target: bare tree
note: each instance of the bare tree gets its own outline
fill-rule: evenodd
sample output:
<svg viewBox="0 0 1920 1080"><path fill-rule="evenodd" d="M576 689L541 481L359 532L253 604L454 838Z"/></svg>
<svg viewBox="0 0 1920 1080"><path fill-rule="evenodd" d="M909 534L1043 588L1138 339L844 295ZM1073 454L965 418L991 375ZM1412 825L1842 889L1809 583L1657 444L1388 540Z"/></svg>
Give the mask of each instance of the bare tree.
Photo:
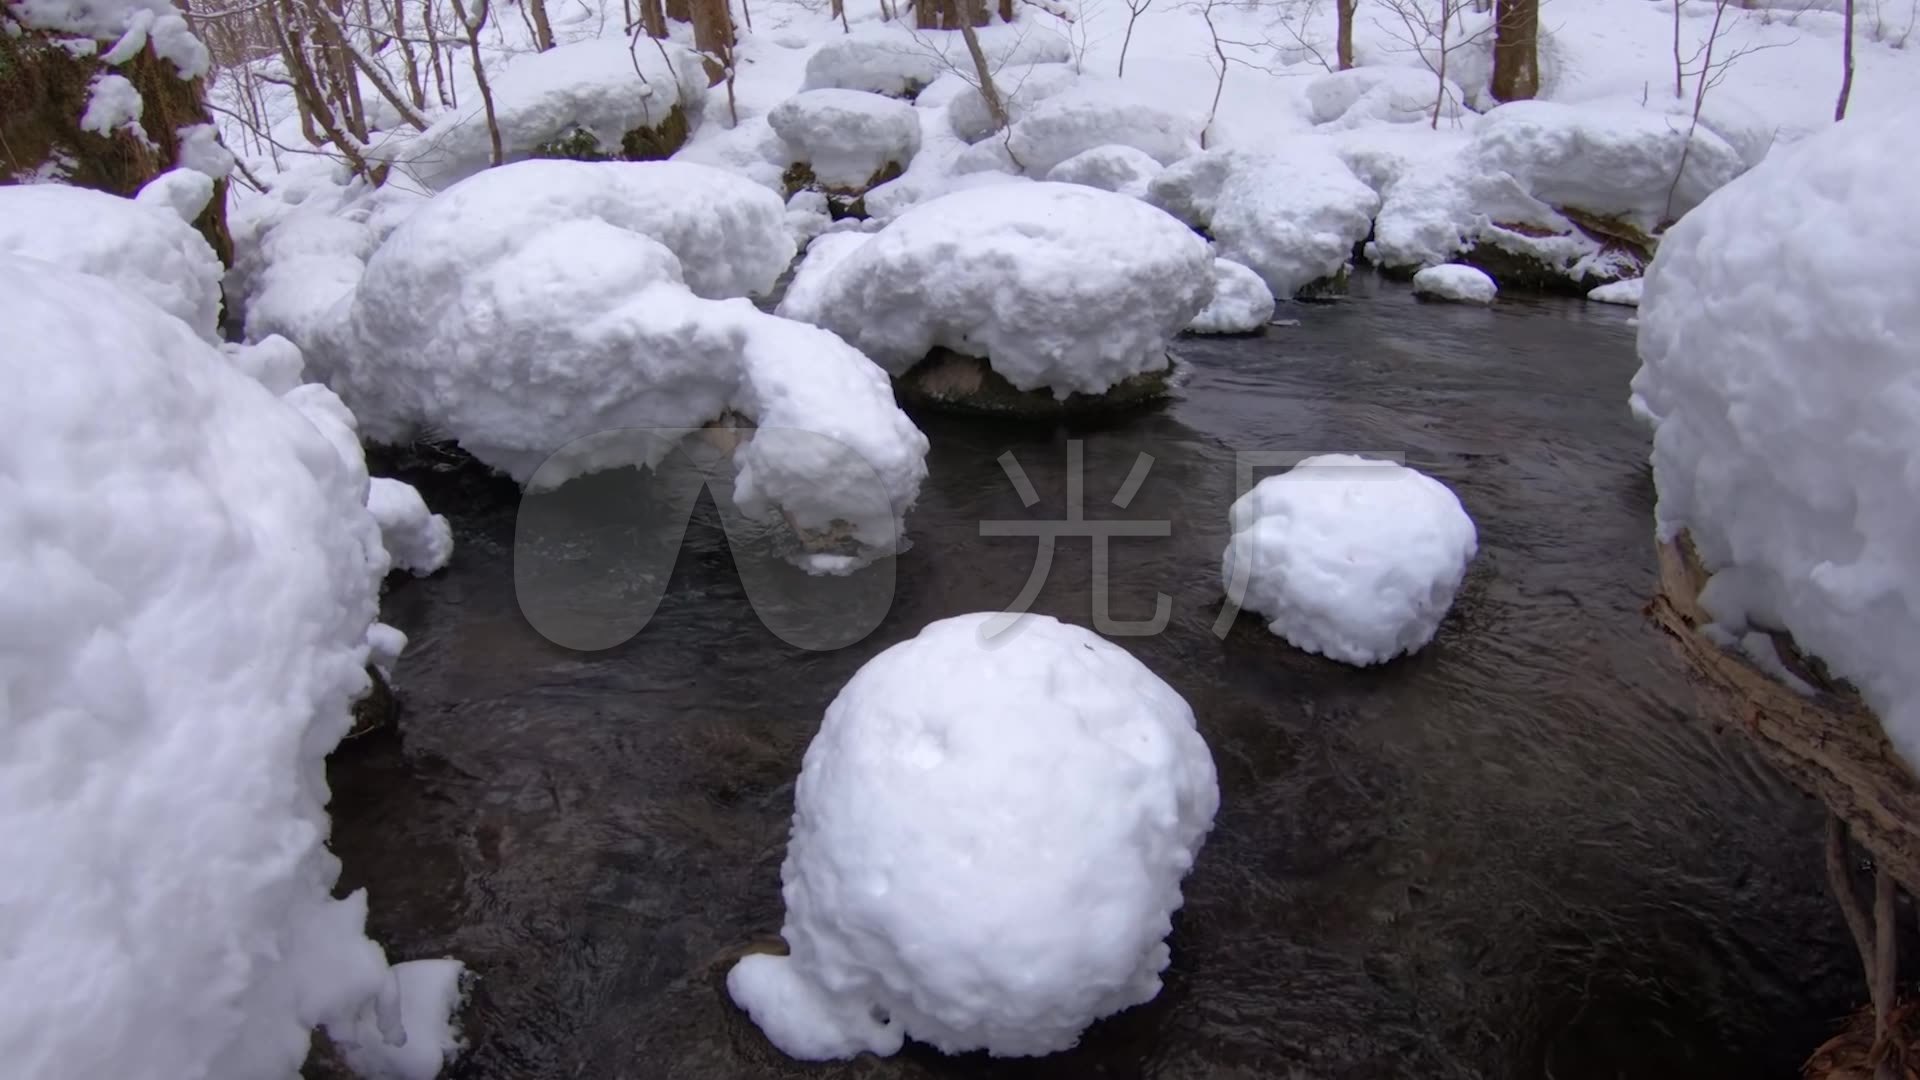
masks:
<svg viewBox="0 0 1920 1080"><path fill-rule="evenodd" d="M1151 7L1152 0L1123 0L1127 7L1129 14L1118 63L1117 77L1123 77L1126 57L1136 20Z"/></svg>
<svg viewBox="0 0 1920 1080"><path fill-rule="evenodd" d="M734 26L728 0L693 0L691 12L696 50L703 55L710 86L726 80L731 91L732 52L735 42Z"/></svg>
<svg viewBox="0 0 1920 1080"><path fill-rule="evenodd" d="M555 41L544 0L523 0L525 12L530 16L534 32L534 41L537 51L546 51L555 47Z"/></svg>
<svg viewBox="0 0 1920 1080"><path fill-rule="evenodd" d="M478 0L473 16L469 17L462 0L451 0L455 14L463 26L468 40L470 57L478 89L481 95L491 143L491 163L498 167L504 159L501 135L490 86L482 59L480 34L486 23L490 12L491 0Z"/></svg>
<svg viewBox="0 0 1920 1080"><path fill-rule="evenodd" d="M960 7L958 22L970 58L973 63L980 93L998 130L1006 130L1009 126L1009 116L1004 102L993 79L993 73L974 28L976 14L985 10L984 0L949 0Z"/></svg>
<svg viewBox="0 0 1920 1080"><path fill-rule="evenodd" d="M1843 77L1836 105L1835 116L1836 122L1844 119L1854 74L1853 44L1855 15L1855 0L1845 0L1843 40Z"/></svg>
<svg viewBox="0 0 1920 1080"><path fill-rule="evenodd" d="M1538 49L1539 0L1497 0L1494 22L1495 30L1491 92L1494 98L1502 102L1535 98L1539 88Z"/></svg>
<svg viewBox="0 0 1920 1080"><path fill-rule="evenodd" d="M1382 0L1383 5L1398 18L1399 25L1377 24L1389 35L1416 53L1436 78L1436 91L1429 124L1436 130L1452 94L1447 81L1448 58L1456 51L1474 46L1495 30L1498 18L1469 31L1456 0L1437 0L1437 8L1430 8L1425 0ZM1449 31L1457 25L1458 35Z"/></svg>
<svg viewBox="0 0 1920 1080"><path fill-rule="evenodd" d="M1337 28L1336 56L1339 70L1348 70L1354 67L1353 42L1353 23L1357 8L1358 0L1336 0Z"/></svg>

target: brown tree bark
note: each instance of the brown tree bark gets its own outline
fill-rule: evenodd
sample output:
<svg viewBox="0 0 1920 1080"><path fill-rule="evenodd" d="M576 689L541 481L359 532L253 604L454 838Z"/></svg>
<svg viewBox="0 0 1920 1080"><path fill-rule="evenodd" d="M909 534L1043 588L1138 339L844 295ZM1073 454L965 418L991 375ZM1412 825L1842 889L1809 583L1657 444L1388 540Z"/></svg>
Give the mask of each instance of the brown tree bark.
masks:
<svg viewBox="0 0 1920 1080"><path fill-rule="evenodd" d="M1843 51L1843 78L1837 101L1834 120L1838 122L1844 119L1854 76L1854 64L1853 45L1855 14L1855 0L1846 0L1844 10Z"/></svg>
<svg viewBox="0 0 1920 1080"><path fill-rule="evenodd" d="M666 17L671 20L683 22L693 22L692 5L692 0L665 0L664 7Z"/></svg>
<svg viewBox="0 0 1920 1080"><path fill-rule="evenodd" d="M1491 83L1492 94L1500 102L1534 98L1540 89L1537 57L1538 11L1539 0L1497 0L1495 21L1494 66Z"/></svg>
<svg viewBox="0 0 1920 1080"><path fill-rule="evenodd" d="M639 0L640 17L647 35L656 39L665 39L668 35L667 20L668 16L661 0Z"/></svg>
<svg viewBox="0 0 1920 1080"><path fill-rule="evenodd" d="M544 0L524 0L535 31L535 43L538 51L546 51L552 49L555 44L552 30Z"/></svg>
<svg viewBox="0 0 1920 1080"><path fill-rule="evenodd" d="M1011 23L1014 19L1014 5L1013 0L1000 0L998 9L1001 20L1006 23Z"/></svg>
<svg viewBox="0 0 1920 1080"><path fill-rule="evenodd" d="M1337 16L1337 63L1339 70L1349 70L1354 66L1353 45L1353 24L1358 0L1336 0Z"/></svg>
<svg viewBox="0 0 1920 1080"><path fill-rule="evenodd" d="M696 50L702 54L710 85L718 84L725 79L726 73L732 66L731 52L735 40L729 0L693 0L691 13Z"/></svg>

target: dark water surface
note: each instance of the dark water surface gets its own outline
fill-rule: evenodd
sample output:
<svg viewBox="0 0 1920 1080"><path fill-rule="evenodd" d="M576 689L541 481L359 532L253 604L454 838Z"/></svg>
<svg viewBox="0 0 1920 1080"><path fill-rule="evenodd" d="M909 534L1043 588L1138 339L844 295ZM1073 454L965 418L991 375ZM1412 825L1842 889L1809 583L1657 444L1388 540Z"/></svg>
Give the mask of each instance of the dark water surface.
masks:
<svg viewBox="0 0 1920 1080"><path fill-rule="evenodd" d="M350 743L333 762L335 841L349 884L371 888L373 932L396 959L453 954L478 971L457 1078L1043 1077L1788 1077L1856 996L1857 964L1821 883L1816 811L1743 752L1700 727L1678 666L1639 612L1653 582L1645 440L1623 404L1634 363L1627 311L1559 301L1505 301L1493 310L1419 305L1396 286L1333 305L1282 310L1302 321L1258 339L1183 343L1193 378L1167 410L1089 429L1037 431L922 417L934 448L891 608L872 635L838 652L803 652L769 633L748 603L712 504L704 501L658 613L634 640L603 652L574 653L544 641L521 616L513 585L514 493L469 471L406 470L453 522L461 545L447 573L391 592L386 616L413 636L397 680L406 704L400 732ZM936 618L1009 604L1033 567L1035 540L979 536L980 520L1063 517L1069 438L1084 438L1089 517L1171 520L1171 537L1113 542L1113 617L1146 619L1159 592L1173 599L1163 634L1120 641L1191 702L1219 767L1223 808L1187 888L1161 997L1093 1028L1075 1052L1035 1062L924 1052L819 1067L785 1062L727 1003L720 981L729 955L780 927L779 869L799 761L826 705L861 662ZM1218 639L1219 566L1238 450L1398 452L1455 488L1480 527L1481 551L1454 611L1426 651L1384 667L1359 671L1295 652L1249 615ZM1091 621L1091 542L1065 538L1036 609L1083 625ZM1042 500L1028 510L994 459L1014 451ZM1128 509L1109 502L1143 450L1156 462Z"/></svg>

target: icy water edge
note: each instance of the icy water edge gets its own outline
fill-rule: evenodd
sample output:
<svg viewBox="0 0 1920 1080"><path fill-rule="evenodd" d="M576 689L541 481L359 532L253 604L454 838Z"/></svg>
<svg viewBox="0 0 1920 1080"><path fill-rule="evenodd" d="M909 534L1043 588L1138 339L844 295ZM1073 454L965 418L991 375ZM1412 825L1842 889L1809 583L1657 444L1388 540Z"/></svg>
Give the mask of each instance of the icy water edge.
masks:
<svg viewBox="0 0 1920 1080"><path fill-rule="evenodd" d="M511 557L517 499L510 486L417 459L403 471L454 524L460 548L442 576L395 587L384 610L413 639L400 669L401 730L349 743L332 760L334 847L345 863L343 885L372 891L371 931L395 960L453 954L478 972L456 1080L826 1077L1788 1078L1857 996L1857 963L1820 879L1817 809L1697 720L1679 667L1640 613L1654 580L1646 439L1623 404L1634 365L1629 311L1555 300L1504 300L1492 310L1417 304L1402 288L1364 284L1347 302L1282 309L1302 322L1255 339L1181 342L1192 376L1168 408L1113 424L1049 431L918 416L933 448L890 610L866 639L830 653L794 649L766 629L747 601L713 505L703 502L657 614L635 640L603 652L574 653L543 640L519 612ZM1171 623L1161 635L1119 640L1191 702L1219 767L1223 806L1176 918L1172 963L1159 999L1095 1026L1073 1053L1036 1061L952 1058L913 1048L896 1058L807 1067L781 1058L726 1000L720 980L732 955L780 928L779 870L799 761L826 705L860 663L934 619L1011 603L1033 567L1035 540L980 536L979 521L1063 517L1069 439L1084 440L1088 517L1171 520L1171 536L1113 541L1113 617L1144 620L1161 592L1173 598ZM1359 671L1295 652L1248 615L1221 641L1219 563L1238 450L1395 452L1455 488L1480 528L1481 555L1436 642L1414 658ZM1087 625L1091 617L1091 543L1063 538L1035 610ZM1026 509L995 458L1014 452L1042 499ZM1155 464L1125 511L1109 502L1143 451Z"/></svg>

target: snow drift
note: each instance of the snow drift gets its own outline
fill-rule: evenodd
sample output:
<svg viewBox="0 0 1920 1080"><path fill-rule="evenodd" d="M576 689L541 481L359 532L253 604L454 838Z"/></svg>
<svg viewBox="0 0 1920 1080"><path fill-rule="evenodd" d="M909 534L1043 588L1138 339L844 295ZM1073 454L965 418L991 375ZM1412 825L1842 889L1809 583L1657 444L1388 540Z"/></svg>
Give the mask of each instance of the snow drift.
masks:
<svg viewBox="0 0 1920 1080"><path fill-rule="evenodd" d="M1043 616L992 613L942 619L869 661L837 695L805 757L796 790L793 828L782 875L790 956L749 955L727 976L730 993L778 1047L795 1058L825 1059L897 1052L908 1037L953 1054L982 1048L998 1055L1040 1055L1068 1049L1093 1020L1153 999L1169 959L1170 919L1219 802L1214 765L1185 700L1127 652L1086 630Z"/></svg>
<svg viewBox="0 0 1920 1080"><path fill-rule="evenodd" d="M1658 422L1652 455L1662 539L1687 530L1712 578L1700 600L1724 629L1783 628L1838 676L1856 683L1908 764L1920 764L1920 670L1912 662L1920 637L1920 370L1912 343L1920 337L1920 314L1907 293L1920 267L1920 196L1910 184L1887 182L1906 173L1920 151L1920 126L1898 113L1884 119L1855 118L1770 156L1751 172L1712 197L1668 233L1644 282L1639 333L1640 370L1633 382L1636 404Z"/></svg>

